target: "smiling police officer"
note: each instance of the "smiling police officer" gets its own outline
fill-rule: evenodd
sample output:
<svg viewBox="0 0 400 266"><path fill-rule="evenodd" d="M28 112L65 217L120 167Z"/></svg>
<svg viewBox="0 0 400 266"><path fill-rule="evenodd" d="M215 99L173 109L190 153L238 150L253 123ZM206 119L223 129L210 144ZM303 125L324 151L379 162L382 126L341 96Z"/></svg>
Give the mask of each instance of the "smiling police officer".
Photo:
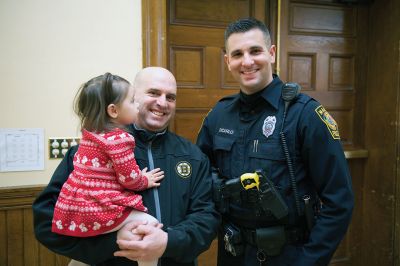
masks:
<svg viewBox="0 0 400 266"><path fill-rule="evenodd" d="M318 102L306 95L299 93L299 86L293 83L285 84L273 73L271 64L275 63L276 46L272 45L268 29L262 22L252 18L245 18L232 23L225 30L225 61L232 75L241 86L238 94L221 99L206 117L198 136L197 144L210 159L212 166L218 170L218 176L214 180L214 199L224 220L219 233L218 266L244 265L248 266L257 265L327 265L347 230L351 217L354 202L350 175L344 155L336 122Z"/></svg>

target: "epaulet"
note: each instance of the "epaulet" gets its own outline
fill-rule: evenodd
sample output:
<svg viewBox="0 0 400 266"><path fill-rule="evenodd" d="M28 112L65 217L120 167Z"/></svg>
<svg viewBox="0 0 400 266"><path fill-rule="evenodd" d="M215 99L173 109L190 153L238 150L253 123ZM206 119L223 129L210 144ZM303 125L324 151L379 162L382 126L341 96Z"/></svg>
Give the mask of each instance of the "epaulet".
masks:
<svg viewBox="0 0 400 266"><path fill-rule="evenodd" d="M306 94L302 93L301 92L298 96L297 101L298 102L305 104L312 100L314 100L313 98Z"/></svg>
<svg viewBox="0 0 400 266"><path fill-rule="evenodd" d="M218 101L221 102L232 100L238 95L236 94L231 95L225 96Z"/></svg>

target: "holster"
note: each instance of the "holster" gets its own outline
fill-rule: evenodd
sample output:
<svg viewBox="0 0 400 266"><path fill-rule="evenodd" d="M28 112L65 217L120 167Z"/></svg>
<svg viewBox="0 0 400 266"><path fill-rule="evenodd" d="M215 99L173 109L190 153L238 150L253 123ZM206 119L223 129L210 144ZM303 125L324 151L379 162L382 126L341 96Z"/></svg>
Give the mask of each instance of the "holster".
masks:
<svg viewBox="0 0 400 266"><path fill-rule="evenodd" d="M222 214L224 214L228 212L229 208L229 199L225 197L224 196L223 192L224 184L224 180L218 177L218 174L214 172L212 175L212 197L215 204L217 210Z"/></svg>
<svg viewBox="0 0 400 266"><path fill-rule="evenodd" d="M229 212L229 204L242 205L243 203L247 207L252 206L249 208L256 210L262 210L266 213L271 213L276 219L280 220L284 218L288 215L288 206L272 182L266 178L262 170L256 170L261 182L260 189L253 188L247 189L244 188L240 178L236 178L230 179L220 178L217 171L213 169L212 176L213 187L212 194L217 209L221 214L225 214Z"/></svg>

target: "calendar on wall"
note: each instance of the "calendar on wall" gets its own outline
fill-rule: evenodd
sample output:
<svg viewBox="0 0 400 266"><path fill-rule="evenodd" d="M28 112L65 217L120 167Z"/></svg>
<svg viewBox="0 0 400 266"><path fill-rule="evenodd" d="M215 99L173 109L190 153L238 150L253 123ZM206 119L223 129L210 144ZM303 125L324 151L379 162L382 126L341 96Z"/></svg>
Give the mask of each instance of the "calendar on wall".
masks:
<svg viewBox="0 0 400 266"><path fill-rule="evenodd" d="M21 171L25 171L44 170L44 129L40 128L0 128L0 172Z"/></svg>

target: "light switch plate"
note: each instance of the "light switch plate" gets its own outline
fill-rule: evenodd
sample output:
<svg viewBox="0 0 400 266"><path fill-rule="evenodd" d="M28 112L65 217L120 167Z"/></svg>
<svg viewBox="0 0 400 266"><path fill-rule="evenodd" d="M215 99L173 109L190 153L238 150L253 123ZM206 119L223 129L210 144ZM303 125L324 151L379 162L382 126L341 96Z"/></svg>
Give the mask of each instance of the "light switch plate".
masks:
<svg viewBox="0 0 400 266"><path fill-rule="evenodd" d="M49 158L52 159L59 159L64 157L69 148L76 145L80 143L80 138L76 137L58 137L56 138L49 138L48 144L49 150Z"/></svg>

